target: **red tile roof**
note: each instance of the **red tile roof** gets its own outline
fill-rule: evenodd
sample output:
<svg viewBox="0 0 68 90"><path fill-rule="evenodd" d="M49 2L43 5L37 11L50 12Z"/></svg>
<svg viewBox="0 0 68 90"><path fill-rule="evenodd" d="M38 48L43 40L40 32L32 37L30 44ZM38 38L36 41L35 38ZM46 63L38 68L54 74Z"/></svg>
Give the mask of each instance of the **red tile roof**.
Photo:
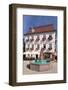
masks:
<svg viewBox="0 0 68 90"><path fill-rule="evenodd" d="M25 33L27 34L31 34L38 33L50 32L55 31L53 25L54 24L50 24L42 26L41 26L30 28L29 32ZM31 30L34 29L34 31Z"/></svg>

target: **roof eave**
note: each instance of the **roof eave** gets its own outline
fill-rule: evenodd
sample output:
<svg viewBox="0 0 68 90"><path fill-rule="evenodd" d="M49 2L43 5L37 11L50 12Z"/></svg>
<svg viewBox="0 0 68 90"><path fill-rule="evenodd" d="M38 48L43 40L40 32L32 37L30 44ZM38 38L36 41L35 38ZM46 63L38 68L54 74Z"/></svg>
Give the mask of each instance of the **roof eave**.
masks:
<svg viewBox="0 0 68 90"><path fill-rule="evenodd" d="M29 33L23 34L26 35L37 34L45 33L56 32L56 30L52 30L54 31L44 32L39 32Z"/></svg>

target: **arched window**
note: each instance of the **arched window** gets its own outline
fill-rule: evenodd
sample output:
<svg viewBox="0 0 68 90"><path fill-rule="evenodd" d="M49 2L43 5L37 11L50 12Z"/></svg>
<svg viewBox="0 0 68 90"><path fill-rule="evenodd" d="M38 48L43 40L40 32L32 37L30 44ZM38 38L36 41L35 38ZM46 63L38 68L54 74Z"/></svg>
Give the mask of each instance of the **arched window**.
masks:
<svg viewBox="0 0 68 90"><path fill-rule="evenodd" d="M48 39L49 41L53 39L52 35L49 35Z"/></svg>
<svg viewBox="0 0 68 90"><path fill-rule="evenodd" d="M42 39L42 41L45 41L46 40L46 36L44 35Z"/></svg>

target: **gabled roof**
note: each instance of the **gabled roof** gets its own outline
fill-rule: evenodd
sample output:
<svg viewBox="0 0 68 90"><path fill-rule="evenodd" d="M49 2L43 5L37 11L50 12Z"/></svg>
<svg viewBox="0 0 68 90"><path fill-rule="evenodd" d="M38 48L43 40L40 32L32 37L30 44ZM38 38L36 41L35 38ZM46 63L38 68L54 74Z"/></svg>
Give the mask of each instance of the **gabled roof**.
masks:
<svg viewBox="0 0 68 90"><path fill-rule="evenodd" d="M49 25L39 26L30 28L30 30L24 35L33 34L41 33L48 32L54 32L55 31L54 28L53 24L47 24Z"/></svg>

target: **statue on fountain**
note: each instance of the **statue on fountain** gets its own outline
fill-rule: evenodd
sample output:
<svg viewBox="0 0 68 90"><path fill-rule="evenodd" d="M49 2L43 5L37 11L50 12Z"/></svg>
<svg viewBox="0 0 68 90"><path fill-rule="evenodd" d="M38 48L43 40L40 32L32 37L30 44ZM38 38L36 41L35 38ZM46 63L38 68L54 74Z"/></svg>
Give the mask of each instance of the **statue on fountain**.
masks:
<svg viewBox="0 0 68 90"><path fill-rule="evenodd" d="M44 60L44 56L43 49L41 49L40 54L40 60Z"/></svg>
<svg viewBox="0 0 68 90"><path fill-rule="evenodd" d="M36 57L35 62L42 62L40 61L44 60L44 56L43 49L41 49L39 57L38 56L37 54Z"/></svg>

